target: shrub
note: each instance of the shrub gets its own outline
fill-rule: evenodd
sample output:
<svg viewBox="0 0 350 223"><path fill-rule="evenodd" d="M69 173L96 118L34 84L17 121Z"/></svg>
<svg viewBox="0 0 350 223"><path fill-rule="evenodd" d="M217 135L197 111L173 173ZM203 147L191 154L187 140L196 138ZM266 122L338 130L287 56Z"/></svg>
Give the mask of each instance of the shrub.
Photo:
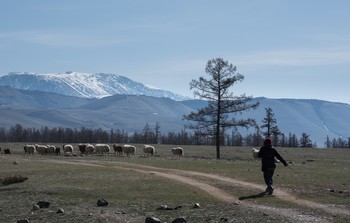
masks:
<svg viewBox="0 0 350 223"><path fill-rule="evenodd" d="M0 179L2 186L11 185L9 184L19 183L23 182L29 178L25 177L24 177L20 175L15 175L13 176L9 176L3 179Z"/></svg>

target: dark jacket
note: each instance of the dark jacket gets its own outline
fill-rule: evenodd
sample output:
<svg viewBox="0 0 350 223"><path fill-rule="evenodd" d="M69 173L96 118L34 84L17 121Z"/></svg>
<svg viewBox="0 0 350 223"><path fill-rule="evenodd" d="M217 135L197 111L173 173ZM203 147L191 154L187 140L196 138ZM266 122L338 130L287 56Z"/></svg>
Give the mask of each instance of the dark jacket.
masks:
<svg viewBox="0 0 350 223"><path fill-rule="evenodd" d="M277 150L270 145L265 145L261 147L259 153L258 152L258 157L262 159L262 165L261 170L264 171L268 170L269 169L275 169L276 167L275 161L275 157L279 160L286 166L287 166L287 164L286 162L277 151Z"/></svg>

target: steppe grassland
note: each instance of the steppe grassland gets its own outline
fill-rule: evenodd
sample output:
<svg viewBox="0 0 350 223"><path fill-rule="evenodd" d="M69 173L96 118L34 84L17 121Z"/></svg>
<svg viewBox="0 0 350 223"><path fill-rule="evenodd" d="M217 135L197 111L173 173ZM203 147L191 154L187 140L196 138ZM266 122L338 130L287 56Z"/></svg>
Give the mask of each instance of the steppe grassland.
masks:
<svg viewBox="0 0 350 223"><path fill-rule="evenodd" d="M170 150L174 146L164 145L156 145L157 153L155 157L146 157L142 152L142 145L136 145L138 149L135 157L116 157L112 153L108 156L92 156L69 158L61 156L45 156L37 155L33 157L23 155L23 143L0 144L1 148L12 148L12 155L0 154L0 179L12 175L22 175L29 178L26 182L1 187L1 211L0 220L16 220L21 213L28 213L28 207L40 200L48 200L58 207L69 207L68 211L64 216L60 216L62 221L72 218L77 220L86 218L86 211L94 218L96 199L103 196L112 204L117 204L114 208L123 212L130 213L136 218L152 214L159 204L166 204L170 206L185 205L189 206L195 202L205 204L209 207L219 207L223 209L215 198L198 190L182 184L150 175L137 173L133 171L103 167L67 165L44 161L49 159L58 160L96 160L108 162L125 162L165 168L188 170L216 174L263 185L262 175L260 171L260 161L252 159L251 148L243 148L221 147L221 160L216 159L215 146L182 146L185 150L185 156L180 159L173 157ZM350 176L349 172L350 162L350 150L342 149L312 149L290 148L277 148L280 153L290 164L291 169L279 164L274 177L276 187L287 189L297 196L326 204L342 205L350 208L349 193L350 189ZM224 184L206 179L206 182L229 190L237 197L255 194L259 192L251 189L238 187L229 188ZM287 202L276 199L256 199L257 204L293 206ZM165 216L166 217L176 217L176 213L166 213L175 216ZM19 161L20 165L13 165L13 161ZM46 215L40 218L51 218L45 211ZM12 209L3 208L8 205L12 205ZM181 214L187 215L182 210ZM74 216L68 214L74 212Z"/></svg>

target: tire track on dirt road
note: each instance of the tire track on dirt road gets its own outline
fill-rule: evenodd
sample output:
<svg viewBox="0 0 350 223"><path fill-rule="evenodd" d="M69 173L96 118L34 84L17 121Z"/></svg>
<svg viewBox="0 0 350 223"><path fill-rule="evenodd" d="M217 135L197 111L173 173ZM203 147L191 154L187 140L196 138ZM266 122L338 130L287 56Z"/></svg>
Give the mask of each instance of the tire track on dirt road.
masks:
<svg viewBox="0 0 350 223"><path fill-rule="evenodd" d="M329 219L325 219L325 217L308 215L304 211L273 207L269 206L257 205L251 202L245 200L241 200L224 190L193 178L194 176L207 178L228 183L234 186L240 186L252 189L264 190L266 188L261 185L214 174L210 174L201 172L172 169L162 168L144 165L121 162L103 161L98 161L76 160L74 161L50 160L50 162L61 163L75 165L82 165L100 167L109 167L113 168L133 171L145 174L149 174L183 183L199 189L221 201L230 204L235 204L244 205L253 209L271 213L283 216L294 221L301 222L329 222ZM305 206L314 209L321 210L331 215L339 214L341 215L350 216L350 212L348 210L314 202L307 200L298 198L287 192L280 190L276 190L275 195L279 199L294 203L301 206Z"/></svg>

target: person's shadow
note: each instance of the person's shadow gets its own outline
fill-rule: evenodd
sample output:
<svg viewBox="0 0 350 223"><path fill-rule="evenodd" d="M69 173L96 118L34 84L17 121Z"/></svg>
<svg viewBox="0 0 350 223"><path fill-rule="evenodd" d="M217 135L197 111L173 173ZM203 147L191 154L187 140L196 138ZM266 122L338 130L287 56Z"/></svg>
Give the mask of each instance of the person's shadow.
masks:
<svg viewBox="0 0 350 223"><path fill-rule="evenodd" d="M266 194L265 192L261 192L261 193L245 196L243 196L239 197L239 200L253 199L260 198L264 197Z"/></svg>

